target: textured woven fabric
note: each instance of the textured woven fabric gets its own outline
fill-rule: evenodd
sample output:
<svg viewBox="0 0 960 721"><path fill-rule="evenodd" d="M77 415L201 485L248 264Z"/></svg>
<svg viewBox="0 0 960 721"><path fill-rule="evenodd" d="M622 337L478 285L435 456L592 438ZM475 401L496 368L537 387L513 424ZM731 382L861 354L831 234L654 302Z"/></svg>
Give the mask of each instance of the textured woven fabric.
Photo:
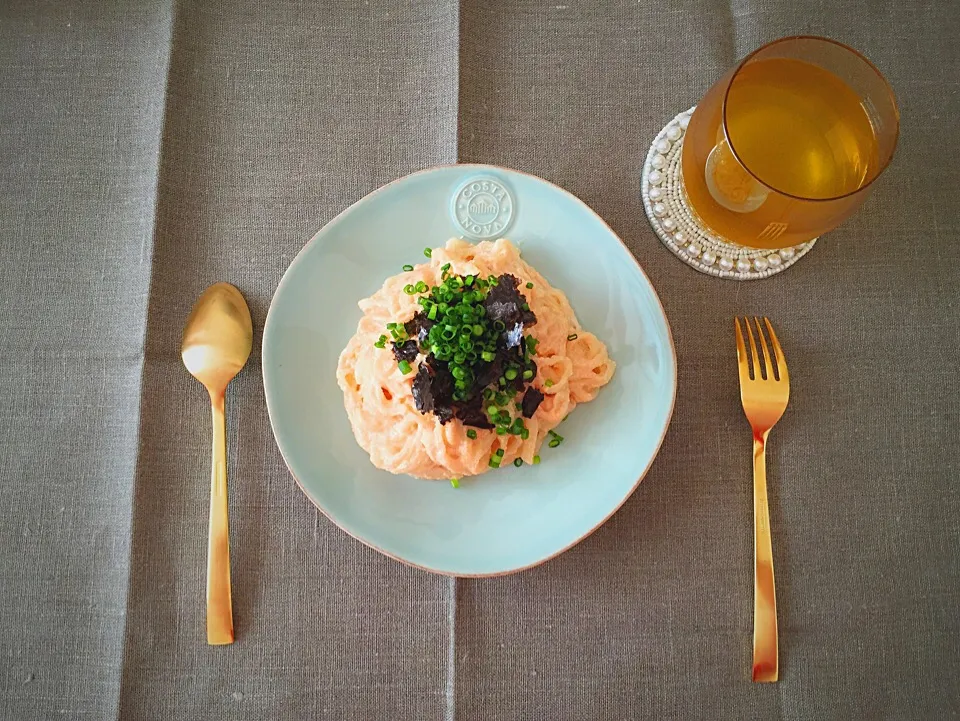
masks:
<svg viewBox="0 0 960 721"><path fill-rule="evenodd" d="M895 2L824 3L813 0L628 2L510 1L193 3L133 1L97 4L6 3L0 9L0 717L4 719L543 719L940 719L960 717L960 492L960 392L956 356L960 341L960 131L960 11L948 0L911 7ZM378 185L420 168L459 161L497 163L536 173L582 197L610 223L649 273L671 321L679 359L679 390L673 423L654 467L629 502L591 538L542 567L506 578L453 581L401 566L350 539L318 513L290 479L272 439L260 382L259 332L281 273L315 230ZM658 243L643 214L637 176L651 138L677 111L693 105L724 69L763 41L796 33L826 34L853 45L875 60L896 89L903 117L899 154L866 206L792 269L764 282L737 284L695 274ZM212 649L204 643L204 580L209 467L209 412L204 391L181 367L178 351L182 323L200 290L219 279L234 282L249 300L256 329L254 355L228 393L228 436L236 645ZM790 408L772 435L768 468L781 629L781 682L751 684L752 575L750 434L738 402L730 319L740 312L773 317L795 380Z"/></svg>

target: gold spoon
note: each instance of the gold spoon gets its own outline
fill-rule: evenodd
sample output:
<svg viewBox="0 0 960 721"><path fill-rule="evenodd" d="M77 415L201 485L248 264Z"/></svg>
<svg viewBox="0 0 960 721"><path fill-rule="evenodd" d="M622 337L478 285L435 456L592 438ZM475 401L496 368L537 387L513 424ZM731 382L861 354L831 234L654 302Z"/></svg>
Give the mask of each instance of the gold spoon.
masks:
<svg viewBox="0 0 960 721"><path fill-rule="evenodd" d="M207 576L207 640L210 645L230 644L234 642L230 573L224 402L226 387L246 363L252 348L252 322L248 306L238 290L228 283L218 283L209 287L196 302L184 328L181 355L187 370L206 387L212 403L213 425L213 450Z"/></svg>

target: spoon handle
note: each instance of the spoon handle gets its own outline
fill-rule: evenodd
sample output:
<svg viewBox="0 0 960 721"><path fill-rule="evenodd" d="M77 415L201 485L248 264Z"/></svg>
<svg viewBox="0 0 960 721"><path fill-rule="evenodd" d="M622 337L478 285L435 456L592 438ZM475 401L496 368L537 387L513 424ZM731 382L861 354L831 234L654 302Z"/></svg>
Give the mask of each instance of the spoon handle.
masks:
<svg viewBox="0 0 960 721"><path fill-rule="evenodd" d="M211 393L213 429L211 497L208 549L207 584L207 639L210 646L234 643L230 571L225 428L224 395L222 391L218 394Z"/></svg>

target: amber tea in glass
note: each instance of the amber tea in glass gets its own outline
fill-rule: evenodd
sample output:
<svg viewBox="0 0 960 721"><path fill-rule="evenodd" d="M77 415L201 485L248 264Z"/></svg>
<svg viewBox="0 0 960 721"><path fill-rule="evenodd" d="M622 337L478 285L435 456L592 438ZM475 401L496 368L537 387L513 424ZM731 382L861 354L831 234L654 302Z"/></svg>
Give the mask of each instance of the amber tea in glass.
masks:
<svg viewBox="0 0 960 721"><path fill-rule="evenodd" d="M892 91L880 72L861 54L835 41L814 37L794 37L777 40L755 51L712 87L691 116L682 151L682 177L689 205L705 226L724 239L740 245L758 248L784 248L812 239L837 226L864 202L870 186L892 159L899 130L899 115Z"/></svg>

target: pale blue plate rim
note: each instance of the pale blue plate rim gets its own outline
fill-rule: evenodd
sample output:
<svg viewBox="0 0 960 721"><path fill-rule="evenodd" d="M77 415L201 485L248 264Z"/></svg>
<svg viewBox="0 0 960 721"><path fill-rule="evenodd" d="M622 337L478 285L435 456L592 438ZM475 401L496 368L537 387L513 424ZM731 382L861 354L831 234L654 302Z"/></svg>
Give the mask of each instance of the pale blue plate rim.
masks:
<svg viewBox="0 0 960 721"><path fill-rule="evenodd" d="M574 547L598 530L626 503L646 476L660 452L675 411L678 382L678 363L671 325L653 283L629 248L605 220L584 201L569 191L537 175L516 169L488 164L459 163L430 166L397 178L377 188L351 204L318 230L301 249L287 267L273 295L264 325L261 348L261 370L265 397L272 433L288 471L302 492L319 511L346 534L368 547L407 566L439 575L460 578L481 578L505 576L534 568L555 558ZM366 538L350 524L336 518L309 492L292 467L282 436L277 430L270 399L270 383L267 379L271 329L275 317L273 302L293 275L293 271L320 236L352 214L368 200L409 179L444 169L455 169L470 172L496 172L520 175L544 184L561 193L596 219L623 248L650 289L665 327L672 368L672 385L669 409L664 418L662 430L649 460L636 480L623 496L598 523L561 548L525 565L487 573L462 573L428 566L397 555Z"/></svg>

